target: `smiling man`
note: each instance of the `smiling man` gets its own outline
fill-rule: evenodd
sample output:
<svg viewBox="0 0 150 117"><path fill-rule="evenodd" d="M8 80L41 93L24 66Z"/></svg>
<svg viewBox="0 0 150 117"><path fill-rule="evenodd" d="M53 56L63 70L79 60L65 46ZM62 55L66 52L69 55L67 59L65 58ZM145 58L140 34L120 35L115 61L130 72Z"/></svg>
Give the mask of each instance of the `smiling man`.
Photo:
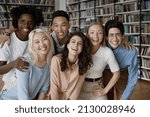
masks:
<svg viewBox="0 0 150 117"><path fill-rule="evenodd" d="M129 99L133 91L138 79L138 72L137 55L137 51L135 47L133 46L129 49L125 48L122 43L124 39L124 28L123 23L115 20L109 20L105 25L105 30L106 38L108 43L108 47L110 47L112 49L118 63L121 71L121 76L117 83L116 82L115 88L117 99Z"/></svg>
<svg viewBox="0 0 150 117"><path fill-rule="evenodd" d="M65 44L67 40L67 38L69 34L70 25L69 22L69 16L65 11L61 10L59 10L55 11L52 15L52 21L51 26L52 32L51 36L52 36L54 48L53 51L53 55L55 55L62 52L64 49Z"/></svg>

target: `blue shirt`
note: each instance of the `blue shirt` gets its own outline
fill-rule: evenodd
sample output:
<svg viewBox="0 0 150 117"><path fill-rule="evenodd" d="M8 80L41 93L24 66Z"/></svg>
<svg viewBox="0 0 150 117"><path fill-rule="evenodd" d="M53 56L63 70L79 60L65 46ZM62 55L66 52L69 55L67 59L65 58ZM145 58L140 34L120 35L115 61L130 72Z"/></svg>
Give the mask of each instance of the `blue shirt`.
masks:
<svg viewBox="0 0 150 117"><path fill-rule="evenodd" d="M49 65L44 66L46 67L40 68L38 67L34 64L30 63L30 65L29 69L24 72L22 72L18 70L16 70L15 74L16 80L14 86L13 86L5 91L4 91L2 96L0 97L3 99L10 100L8 99L15 100L29 100L34 99L37 95L38 93L42 93L41 92L46 94L48 92L50 81L50 69Z"/></svg>
<svg viewBox="0 0 150 117"><path fill-rule="evenodd" d="M124 47L123 46L122 44L120 45L115 49L114 48L113 52L119 65L120 69L120 71L128 70L128 82L126 87L122 95L122 98L125 99L129 99L130 94L131 95L136 84L138 79L138 71L137 56L138 55L137 51L135 47L132 47L132 49L128 49Z"/></svg>

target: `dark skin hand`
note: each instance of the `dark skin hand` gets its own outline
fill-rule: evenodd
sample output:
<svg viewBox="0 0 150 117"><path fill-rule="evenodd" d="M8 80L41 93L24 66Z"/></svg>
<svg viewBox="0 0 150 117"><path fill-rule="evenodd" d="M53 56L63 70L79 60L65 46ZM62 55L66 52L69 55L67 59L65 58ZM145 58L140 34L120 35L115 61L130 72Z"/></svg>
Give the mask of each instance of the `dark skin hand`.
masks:
<svg viewBox="0 0 150 117"><path fill-rule="evenodd" d="M10 36L4 34L0 34L0 48L2 48L5 43L6 43L10 44L10 40L11 42ZM16 31L16 30L11 24L8 29L5 29L6 32L11 33Z"/></svg>
<svg viewBox="0 0 150 117"><path fill-rule="evenodd" d="M29 63L26 61L25 61L23 57L20 57L16 59L16 61L15 68L16 68L21 71L23 71L27 69L28 69Z"/></svg>
<svg viewBox="0 0 150 117"><path fill-rule="evenodd" d="M14 61L11 62L7 64L7 61L0 61L0 72L1 76L3 74L9 73L8 72L14 68L15 68L23 72L23 71L28 69L29 63L26 61L25 60L23 57L20 57L18 58Z"/></svg>
<svg viewBox="0 0 150 117"><path fill-rule="evenodd" d="M0 48L2 48L5 43L8 43L9 45L10 41L10 36L8 36L1 34L0 37Z"/></svg>

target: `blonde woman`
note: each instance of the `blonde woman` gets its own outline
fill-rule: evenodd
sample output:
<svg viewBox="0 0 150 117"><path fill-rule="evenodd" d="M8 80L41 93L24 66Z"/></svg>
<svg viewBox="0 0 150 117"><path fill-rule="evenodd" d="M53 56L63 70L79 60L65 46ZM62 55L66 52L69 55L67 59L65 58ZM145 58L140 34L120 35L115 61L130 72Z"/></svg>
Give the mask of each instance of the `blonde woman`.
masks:
<svg viewBox="0 0 150 117"><path fill-rule="evenodd" d="M51 44L51 39L47 33L42 29L38 28L39 29L35 29L29 33L29 39L28 48L29 52L24 55L23 59L29 62L29 68L26 70L21 71L17 70L15 71L14 76L13 83L12 81L11 87L10 87L4 91L3 92L1 96L2 99L12 99L16 100L18 99L25 100L30 99L28 100L35 99L36 95L37 97L37 99L45 99L45 97L47 93L49 88L50 76L50 65L49 67L50 60L52 43Z"/></svg>

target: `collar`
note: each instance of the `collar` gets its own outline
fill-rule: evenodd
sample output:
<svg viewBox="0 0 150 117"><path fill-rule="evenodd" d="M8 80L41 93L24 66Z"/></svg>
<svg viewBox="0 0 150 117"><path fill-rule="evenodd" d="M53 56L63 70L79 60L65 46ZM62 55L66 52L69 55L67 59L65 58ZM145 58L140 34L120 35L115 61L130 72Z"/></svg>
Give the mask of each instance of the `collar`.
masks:
<svg viewBox="0 0 150 117"><path fill-rule="evenodd" d="M51 33L51 34L57 44L58 47L64 48L65 46L65 44L61 45L60 44L58 41L58 40L54 31ZM70 35L70 32L69 33Z"/></svg>
<svg viewBox="0 0 150 117"><path fill-rule="evenodd" d="M74 64L70 65L68 59L67 62L67 66L72 69L73 68L76 66L78 66L78 62L79 60L78 58Z"/></svg>
<svg viewBox="0 0 150 117"><path fill-rule="evenodd" d="M110 50L116 51L120 48L121 48L124 46L121 44L116 48L115 49L111 47L112 46L108 43L107 42L107 46L110 48L112 49Z"/></svg>

